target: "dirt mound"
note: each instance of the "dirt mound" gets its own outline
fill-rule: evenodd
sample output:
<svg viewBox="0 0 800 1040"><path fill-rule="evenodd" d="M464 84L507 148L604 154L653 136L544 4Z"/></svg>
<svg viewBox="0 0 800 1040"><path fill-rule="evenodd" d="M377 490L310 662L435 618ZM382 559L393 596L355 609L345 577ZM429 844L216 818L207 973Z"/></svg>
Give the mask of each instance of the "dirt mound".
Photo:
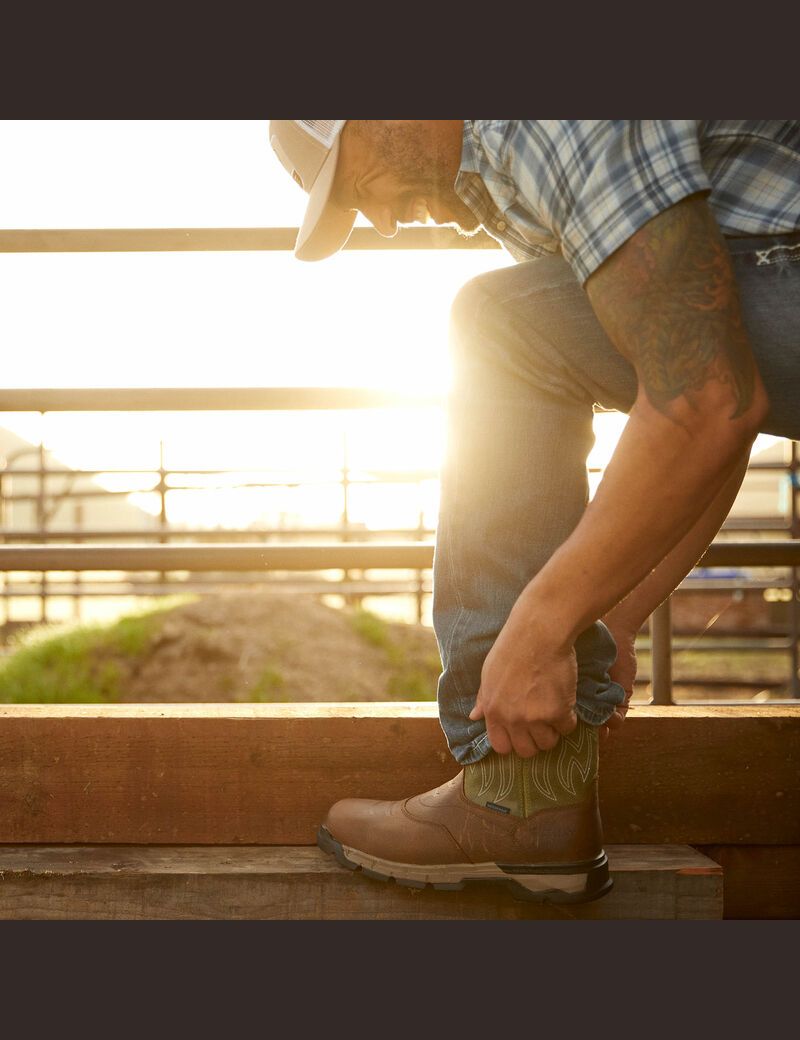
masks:
<svg viewBox="0 0 800 1040"><path fill-rule="evenodd" d="M430 629L385 621L366 611L332 608L306 597L257 592L210 596L153 614L147 637L135 653L99 648L98 668L112 666L117 673L117 699L125 702L346 701L434 699L440 664L435 639Z"/></svg>

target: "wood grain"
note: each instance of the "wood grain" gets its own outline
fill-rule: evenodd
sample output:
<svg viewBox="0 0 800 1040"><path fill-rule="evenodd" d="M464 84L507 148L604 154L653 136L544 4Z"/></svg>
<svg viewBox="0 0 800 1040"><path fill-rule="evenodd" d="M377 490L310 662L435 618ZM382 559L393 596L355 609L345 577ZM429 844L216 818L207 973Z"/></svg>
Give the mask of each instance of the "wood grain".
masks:
<svg viewBox="0 0 800 1040"><path fill-rule="evenodd" d="M414 890L377 882L338 866L333 858L315 848L115 846L0 846L0 919L258 919L262 920L609 919L719 919L722 911L722 870L717 864L687 847L614 847L607 850L616 886L608 896L589 904L560 908L515 900L504 888L484 884L467 886L461 893Z"/></svg>
<svg viewBox="0 0 800 1040"><path fill-rule="evenodd" d="M314 844L317 827L331 804L342 797L400 798L437 786L456 774L432 704L4 706L0 709L0 841L8 843L256 844L295 845ZM601 805L608 844L761 844L800 845L800 706L637 708L601 754Z"/></svg>
<svg viewBox="0 0 800 1040"><path fill-rule="evenodd" d="M800 919L800 846L760 845L710 845L701 847L700 851L723 866L724 875L724 917L732 919Z"/></svg>

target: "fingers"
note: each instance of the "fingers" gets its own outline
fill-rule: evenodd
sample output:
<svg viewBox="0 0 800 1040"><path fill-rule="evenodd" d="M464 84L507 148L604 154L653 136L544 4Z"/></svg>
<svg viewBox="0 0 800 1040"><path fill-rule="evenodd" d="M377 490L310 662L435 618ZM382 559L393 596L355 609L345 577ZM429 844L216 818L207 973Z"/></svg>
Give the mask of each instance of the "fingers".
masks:
<svg viewBox="0 0 800 1040"><path fill-rule="evenodd" d="M577 726L578 718L575 707L573 705L569 710L568 714L553 723L553 727L560 736L566 736L573 732Z"/></svg>
<svg viewBox="0 0 800 1040"><path fill-rule="evenodd" d="M560 738L559 732L552 727L542 723L529 725L528 731L533 742L538 750L545 751L550 750L557 745Z"/></svg>
<svg viewBox="0 0 800 1040"><path fill-rule="evenodd" d="M504 755L513 751L522 758L531 758L541 750L528 733L522 729L515 729L511 731L500 725L487 727L487 733L491 747L499 754Z"/></svg>
<svg viewBox="0 0 800 1040"><path fill-rule="evenodd" d="M492 749L502 755L513 751L521 757L529 759L541 751L548 751L556 747L561 737L568 735L576 728L578 720L574 704L569 706L551 704L533 716L530 704L524 707L504 702L498 698L484 697L482 686L478 692L475 705L467 717L472 721L485 720L487 736Z"/></svg>
<svg viewBox="0 0 800 1040"><path fill-rule="evenodd" d="M540 749L528 733L522 730L514 733L511 737L512 746L517 755L523 758L530 758L537 754Z"/></svg>
<svg viewBox="0 0 800 1040"><path fill-rule="evenodd" d="M617 732L623 724L629 707L627 704L617 706L614 712L603 726L600 727L600 738L603 743L613 734Z"/></svg>
<svg viewBox="0 0 800 1040"><path fill-rule="evenodd" d="M513 747L512 742L506 729L498 724L491 726L487 726L487 735L491 746L497 753L502 755L511 753Z"/></svg>
<svg viewBox="0 0 800 1040"><path fill-rule="evenodd" d="M487 718L487 734L493 750L500 754L509 754L512 750L524 758L529 758L542 751L548 751L556 746L561 736L569 735L577 725L577 715L573 707L567 716L554 723L500 720L495 721L491 717ZM605 723L598 728L600 740L604 743L622 726L630 706L626 704L617 706L614 712ZM469 717L473 721L486 717L485 712L477 702Z"/></svg>
<svg viewBox="0 0 800 1040"><path fill-rule="evenodd" d="M540 752L553 749L558 743L562 734L554 727L544 723L519 723L513 724L487 721L487 735L491 746L498 754L507 754L513 751L523 758L530 758ZM572 724L562 723L561 730L565 733L571 732L577 724L577 719Z"/></svg>

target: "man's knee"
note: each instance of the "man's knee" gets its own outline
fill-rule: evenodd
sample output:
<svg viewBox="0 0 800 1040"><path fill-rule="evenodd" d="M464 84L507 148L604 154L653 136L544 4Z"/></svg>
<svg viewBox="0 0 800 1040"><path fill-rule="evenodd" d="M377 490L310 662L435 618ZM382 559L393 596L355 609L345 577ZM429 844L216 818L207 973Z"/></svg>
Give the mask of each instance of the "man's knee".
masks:
<svg viewBox="0 0 800 1040"><path fill-rule="evenodd" d="M474 380L519 380L522 385L582 402L591 401L628 411L635 398L637 385L634 369L614 348L597 319L586 296L568 265L560 257L552 256L492 271L469 280L457 294L451 309L451 355L455 371Z"/></svg>
<svg viewBox="0 0 800 1040"><path fill-rule="evenodd" d="M451 313L451 331L453 342L458 343L478 338L491 340L516 336L525 340L540 324L548 325L546 300L554 295L566 304L570 297L570 292L580 296L581 291L571 271L561 257L552 256L493 270L474 277L460 289L453 302Z"/></svg>
<svg viewBox="0 0 800 1040"><path fill-rule="evenodd" d="M451 357L456 372L474 379L513 379L549 388L553 378L553 367L558 365L558 354L548 336L550 325L547 298L552 277L547 259L487 272L471 279L459 291L452 303L450 333Z"/></svg>
<svg viewBox="0 0 800 1040"><path fill-rule="evenodd" d="M491 304L493 300L491 275L496 272L490 272L472 278L460 288L452 304L450 312L450 336L453 347L458 351L464 344L474 341L478 334L485 334L487 330L491 333L491 326L496 320L496 307Z"/></svg>

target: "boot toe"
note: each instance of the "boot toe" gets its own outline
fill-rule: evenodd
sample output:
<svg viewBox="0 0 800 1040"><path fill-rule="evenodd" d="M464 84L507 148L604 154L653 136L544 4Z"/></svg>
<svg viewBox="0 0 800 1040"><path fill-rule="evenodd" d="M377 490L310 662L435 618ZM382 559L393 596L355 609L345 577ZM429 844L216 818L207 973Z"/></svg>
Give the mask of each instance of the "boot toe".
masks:
<svg viewBox="0 0 800 1040"><path fill-rule="evenodd" d="M362 847L379 819L386 815L387 808L393 803L369 799L348 798L336 802L329 810L323 822L323 826L336 841L343 845L357 848Z"/></svg>

